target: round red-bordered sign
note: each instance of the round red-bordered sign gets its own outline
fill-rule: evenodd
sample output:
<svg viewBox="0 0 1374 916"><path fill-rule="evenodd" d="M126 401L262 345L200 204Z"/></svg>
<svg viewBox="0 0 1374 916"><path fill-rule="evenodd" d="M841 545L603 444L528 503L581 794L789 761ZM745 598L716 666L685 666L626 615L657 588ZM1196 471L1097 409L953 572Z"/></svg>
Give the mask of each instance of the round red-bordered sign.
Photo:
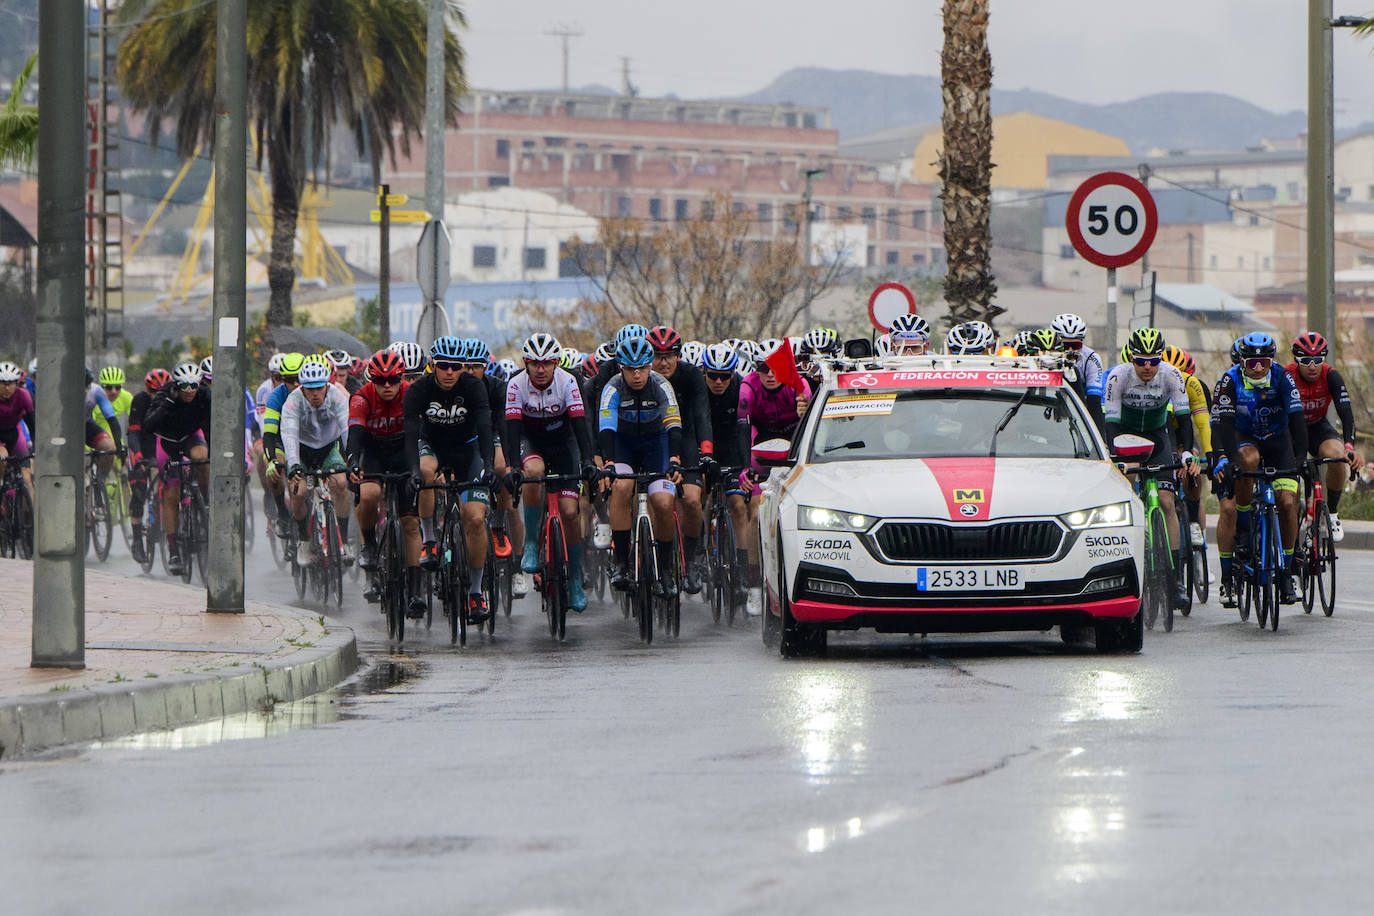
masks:
<svg viewBox="0 0 1374 916"><path fill-rule="evenodd" d="M909 288L899 282L885 282L876 287L868 300L868 314L871 322L877 330L885 333L889 330L892 320L901 314L915 313L917 309L916 298Z"/></svg>
<svg viewBox="0 0 1374 916"><path fill-rule="evenodd" d="M1103 172L1088 178L1073 193L1066 211L1066 228L1075 249L1084 259L1099 267L1118 268L1139 260L1153 243L1158 227L1158 213L1151 194L1144 184L1134 177L1122 172Z"/></svg>

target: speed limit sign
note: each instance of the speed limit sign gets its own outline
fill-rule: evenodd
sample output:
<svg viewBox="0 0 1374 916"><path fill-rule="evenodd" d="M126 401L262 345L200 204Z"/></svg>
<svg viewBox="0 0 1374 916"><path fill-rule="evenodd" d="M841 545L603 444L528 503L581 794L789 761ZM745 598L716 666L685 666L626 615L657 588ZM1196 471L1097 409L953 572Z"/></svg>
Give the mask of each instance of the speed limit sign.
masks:
<svg viewBox="0 0 1374 916"><path fill-rule="evenodd" d="M1090 177L1079 186L1070 199L1066 214L1066 227L1075 250L1087 261L1102 268L1119 268L1140 259L1153 243L1158 225L1157 210L1151 194L1141 181L1123 172L1105 172Z"/></svg>

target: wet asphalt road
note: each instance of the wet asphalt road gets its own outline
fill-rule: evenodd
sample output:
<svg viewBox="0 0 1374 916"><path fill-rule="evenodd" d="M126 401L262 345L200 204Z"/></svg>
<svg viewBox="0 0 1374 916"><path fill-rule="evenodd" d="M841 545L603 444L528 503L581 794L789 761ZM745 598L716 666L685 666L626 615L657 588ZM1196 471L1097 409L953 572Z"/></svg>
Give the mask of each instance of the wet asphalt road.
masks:
<svg viewBox="0 0 1374 916"><path fill-rule="evenodd" d="M1351 552L1341 559L1342 605L1331 620L1286 609L1279 632L1264 632L1212 604L1166 633L1149 633L1143 655L1110 658L1063 646L1054 634L927 639L834 636L829 659L786 663L760 644L757 625L717 629L701 603L686 604L682 637L643 648L618 610L604 604L569 622L568 644L552 646L531 599L500 623L496 639L453 650L438 629L389 656L376 609L353 600L337 615L356 628L374 673L358 688L242 721L0 766L0 879L6 912L359 913L774 913L1164 913L1370 912L1374 894L1364 876L1374 843L1368 761L1373 751L1374 555ZM290 589L259 545L250 562L250 598ZM414 675L385 687L388 670Z"/></svg>

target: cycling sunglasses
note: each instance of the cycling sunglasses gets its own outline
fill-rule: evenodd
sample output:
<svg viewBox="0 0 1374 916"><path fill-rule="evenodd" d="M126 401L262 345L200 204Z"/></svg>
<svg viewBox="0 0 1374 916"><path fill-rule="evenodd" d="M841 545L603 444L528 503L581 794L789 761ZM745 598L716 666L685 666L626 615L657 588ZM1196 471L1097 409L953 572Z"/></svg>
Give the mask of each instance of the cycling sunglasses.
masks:
<svg viewBox="0 0 1374 916"><path fill-rule="evenodd" d="M1143 367L1153 366L1157 366L1162 362L1162 357L1158 356L1151 357L1132 357L1132 364Z"/></svg>
<svg viewBox="0 0 1374 916"><path fill-rule="evenodd" d="M181 382L179 381L175 383L176 389L182 391L196 389L199 387L198 383L190 382Z"/></svg>
<svg viewBox="0 0 1374 916"><path fill-rule="evenodd" d="M1083 344L1083 340L1063 339L1063 349L1076 351L1081 350Z"/></svg>
<svg viewBox="0 0 1374 916"><path fill-rule="evenodd" d="M121 385L101 385L102 388L107 391L120 391L123 386Z"/></svg>
<svg viewBox="0 0 1374 916"><path fill-rule="evenodd" d="M705 374L708 379L719 382L724 381L728 381L733 377L734 373L730 372L714 372L708 371Z"/></svg>
<svg viewBox="0 0 1374 916"><path fill-rule="evenodd" d="M389 375L385 376L376 376L372 378L373 385L399 385L402 380L402 375Z"/></svg>
<svg viewBox="0 0 1374 916"><path fill-rule="evenodd" d="M1325 363L1325 357L1321 356L1306 356L1302 357L1296 357L1296 364L1303 366L1317 366Z"/></svg>
<svg viewBox="0 0 1374 916"><path fill-rule="evenodd" d="M435 371L449 371L454 372L461 371L464 367L463 363L455 361L443 361L435 360L432 364Z"/></svg>
<svg viewBox="0 0 1374 916"><path fill-rule="evenodd" d="M1246 358L1243 362L1246 369L1251 369L1268 368L1272 361L1271 358L1261 357L1255 358Z"/></svg>

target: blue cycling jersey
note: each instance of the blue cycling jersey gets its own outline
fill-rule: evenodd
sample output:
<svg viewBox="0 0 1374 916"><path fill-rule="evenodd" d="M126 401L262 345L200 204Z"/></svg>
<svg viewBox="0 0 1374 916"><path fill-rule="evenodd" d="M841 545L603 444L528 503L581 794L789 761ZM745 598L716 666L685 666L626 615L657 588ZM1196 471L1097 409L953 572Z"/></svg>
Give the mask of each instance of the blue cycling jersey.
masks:
<svg viewBox="0 0 1374 916"><path fill-rule="evenodd" d="M1262 441L1282 435L1292 422L1301 422L1303 410L1297 389L1285 368L1276 362L1271 365L1269 376L1258 383L1245 376L1241 366L1233 366L1222 376L1217 387L1214 409L1217 420L1233 419L1235 429L1247 438ZM1296 415L1295 419L1290 421L1290 414Z"/></svg>
<svg viewBox="0 0 1374 916"><path fill-rule="evenodd" d="M116 412L99 384L92 383L87 390L85 398L85 409L88 413L97 407L99 407L103 416L108 420L116 418Z"/></svg>

